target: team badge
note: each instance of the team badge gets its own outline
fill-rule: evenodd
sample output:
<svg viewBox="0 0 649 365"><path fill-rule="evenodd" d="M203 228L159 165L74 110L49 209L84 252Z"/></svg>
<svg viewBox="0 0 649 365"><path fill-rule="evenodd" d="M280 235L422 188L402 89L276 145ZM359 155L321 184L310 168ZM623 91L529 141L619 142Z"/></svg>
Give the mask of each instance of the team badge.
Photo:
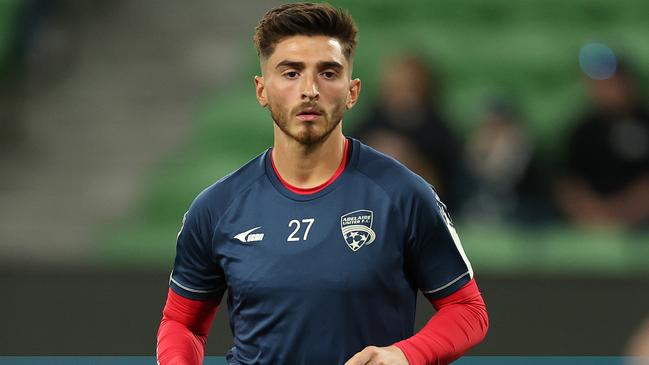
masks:
<svg viewBox="0 0 649 365"><path fill-rule="evenodd" d="M358 210L341 216L341 228L342 234L348 246L352 251L356 251L364 245L369 245L375 240L376 236L375 232L372 230L373 212L369 210Z"/></svg>

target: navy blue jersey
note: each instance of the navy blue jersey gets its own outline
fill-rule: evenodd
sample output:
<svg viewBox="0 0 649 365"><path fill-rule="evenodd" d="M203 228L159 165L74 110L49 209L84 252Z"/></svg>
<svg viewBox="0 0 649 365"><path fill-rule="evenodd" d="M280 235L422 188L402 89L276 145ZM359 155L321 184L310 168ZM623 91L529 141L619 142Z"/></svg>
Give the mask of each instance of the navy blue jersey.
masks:
<svg viewBox="0 0 649 365"><path fill-rule="evenodd" d="M171 288L178 294L191 299L221 298L227 292L230 325L234 336L234 347L226 354L230 364L292 364L324 365L341 364L366 346L387 346L414 335L416 292L420 290L431 299L450 295L469 281L473 274L445 208L430 185L396 161L350 138L348 163L343 173L322 191L308 195L296 194L284 186L272 168L269 150L206 189L195 199L186 215L177 242L177 254L170 282Z"/></svg>

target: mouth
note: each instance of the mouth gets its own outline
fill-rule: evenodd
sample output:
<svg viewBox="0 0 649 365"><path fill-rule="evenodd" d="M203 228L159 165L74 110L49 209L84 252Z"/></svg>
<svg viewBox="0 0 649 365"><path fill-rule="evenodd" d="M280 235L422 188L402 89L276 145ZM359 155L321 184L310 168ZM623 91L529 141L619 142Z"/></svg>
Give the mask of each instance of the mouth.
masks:
<svg viewBox="0 0 649 365"><path fill-rule="evenodd" d="M318 118L322 115L319 111L315 109L310 108L304 110L297 114L297 118L303 121L309 121L314 120Z"/></svg>

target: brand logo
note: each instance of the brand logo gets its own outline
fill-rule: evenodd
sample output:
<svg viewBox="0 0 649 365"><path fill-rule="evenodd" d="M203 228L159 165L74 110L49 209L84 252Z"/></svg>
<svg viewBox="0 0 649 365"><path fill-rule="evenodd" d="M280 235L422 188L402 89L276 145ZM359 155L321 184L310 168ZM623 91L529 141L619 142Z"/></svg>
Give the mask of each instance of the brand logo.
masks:
<svg viewBox="0 0 649 365"><path fill-rule="evenodd" d="M265 233L251 233L253 232L262 227L260 226L259 226L238 234L233 237L243 243L245 243L254 242L263 240L264 234Z"/></svg>
<svg viewBox="0 0 649 365"><path fill-rule="evenodd" d="M373 212L369 210L357 210L341 216L341 229L343 237L349 248L353 251L359 250L362 246L371 244L375 240L376 236L375 232L372 230Z"/></svg>

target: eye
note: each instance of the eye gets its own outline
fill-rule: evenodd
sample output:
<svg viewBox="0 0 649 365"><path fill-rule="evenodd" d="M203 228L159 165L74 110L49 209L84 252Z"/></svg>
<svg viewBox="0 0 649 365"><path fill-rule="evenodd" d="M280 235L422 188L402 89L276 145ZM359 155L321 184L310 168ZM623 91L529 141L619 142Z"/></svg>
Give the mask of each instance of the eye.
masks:
<svg viewBox="0 0 649 365"><path fill-rule="evenodd" d="M294 71L284 72L283 76L289 79L293 79L297 78L298 74L298 72Z"/></svg>
<svg viewBox="0 0 649 365"><path fill-rule="evenodd" d="M326 72L322 72L322 76L326 79L335 79L337 75L336 74L335 72L331 71L324 71Z"/></svg>

